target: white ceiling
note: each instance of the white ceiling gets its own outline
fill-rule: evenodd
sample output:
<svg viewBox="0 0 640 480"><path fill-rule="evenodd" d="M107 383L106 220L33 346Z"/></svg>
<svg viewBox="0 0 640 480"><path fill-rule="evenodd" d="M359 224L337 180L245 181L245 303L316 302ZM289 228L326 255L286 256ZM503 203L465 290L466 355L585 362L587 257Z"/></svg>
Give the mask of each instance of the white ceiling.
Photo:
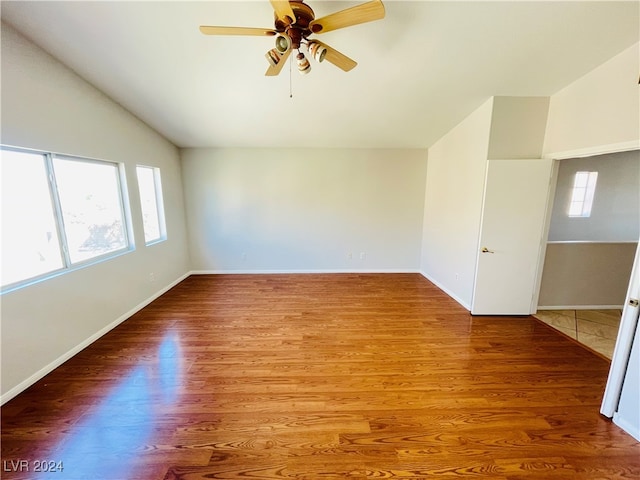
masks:
<svg viewBox="0 0 640 480"><path fill-rule="evenodd" d="M348 147L395 148L428 147L491 96L549 96L639 40L639 2L541 1L455 2L385 0L386 19L327 33L316 37L360 63L348 74L328 63L312 63L312 72L304 77L286 65L279 77L264 77L268 65L264 55L273 45L273 37L217 37L201 35L197 27L202 24L273 28L273 12L269 1L101 1L1 1L1 18L180 147ZM317 18L362 2L308 0Z"/></svg>

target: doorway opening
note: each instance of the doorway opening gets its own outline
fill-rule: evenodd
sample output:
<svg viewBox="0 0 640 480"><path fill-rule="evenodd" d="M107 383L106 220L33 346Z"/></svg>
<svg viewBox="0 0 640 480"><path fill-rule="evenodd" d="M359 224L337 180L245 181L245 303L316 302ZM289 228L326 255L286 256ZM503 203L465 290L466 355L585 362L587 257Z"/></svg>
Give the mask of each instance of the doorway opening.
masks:
<svg viewBox="0 0 640 480"><path fill-rule="evenodd" d="M606 358L611 359L618 334L623 306L640 233L640 150L631 150L587 157L563 159L556 162L557 180L551 209L548 235L537 310L535 317L574 339ZM589 215L575 215L573 202L577 177L586 172L597 172L597 185L593 194L593 203Z"/></svg>

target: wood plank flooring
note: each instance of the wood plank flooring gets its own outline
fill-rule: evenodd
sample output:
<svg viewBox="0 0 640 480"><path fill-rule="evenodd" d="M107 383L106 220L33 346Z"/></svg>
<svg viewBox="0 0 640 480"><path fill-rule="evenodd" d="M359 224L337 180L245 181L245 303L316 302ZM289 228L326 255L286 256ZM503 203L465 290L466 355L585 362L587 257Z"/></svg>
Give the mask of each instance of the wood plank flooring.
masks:
<svg viewBox="0 0 640 480"><path fill-rule="evenodd" d="M474 317L418 274L342 274L338 275L246 275L192 276L2 407L2 478L91 480L318 479L408 478L413 479L486 478L496 480L539 479L640 479L640 444L598 413L610 363L531 317ZM63 471L33 472L38 461L62 462Z"/></svg>

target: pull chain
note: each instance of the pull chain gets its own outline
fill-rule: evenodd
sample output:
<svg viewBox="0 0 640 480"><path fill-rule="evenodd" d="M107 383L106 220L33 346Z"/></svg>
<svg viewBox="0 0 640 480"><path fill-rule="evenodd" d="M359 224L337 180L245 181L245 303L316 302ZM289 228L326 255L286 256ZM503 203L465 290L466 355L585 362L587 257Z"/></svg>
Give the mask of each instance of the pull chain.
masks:
<svg viewBox="0 0 640 480"><path fill-rule="evenodd" d="M292 87L292 58L290 55L289 62L289 74L290 92L290 98L293 98Z"/></svg>

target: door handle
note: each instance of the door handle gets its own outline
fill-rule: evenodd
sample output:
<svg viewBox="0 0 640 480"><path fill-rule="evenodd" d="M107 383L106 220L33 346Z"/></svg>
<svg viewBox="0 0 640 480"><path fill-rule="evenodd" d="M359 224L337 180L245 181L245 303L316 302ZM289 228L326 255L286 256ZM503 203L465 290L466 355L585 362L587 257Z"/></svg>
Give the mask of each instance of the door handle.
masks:
<svg viewBox="0 0 640 480"><path fill-rule="evenodd" d="M491 254L495 253L494 251L490 250L486 247L482 247L481 252L484 253L493 253Z"/></svg>

